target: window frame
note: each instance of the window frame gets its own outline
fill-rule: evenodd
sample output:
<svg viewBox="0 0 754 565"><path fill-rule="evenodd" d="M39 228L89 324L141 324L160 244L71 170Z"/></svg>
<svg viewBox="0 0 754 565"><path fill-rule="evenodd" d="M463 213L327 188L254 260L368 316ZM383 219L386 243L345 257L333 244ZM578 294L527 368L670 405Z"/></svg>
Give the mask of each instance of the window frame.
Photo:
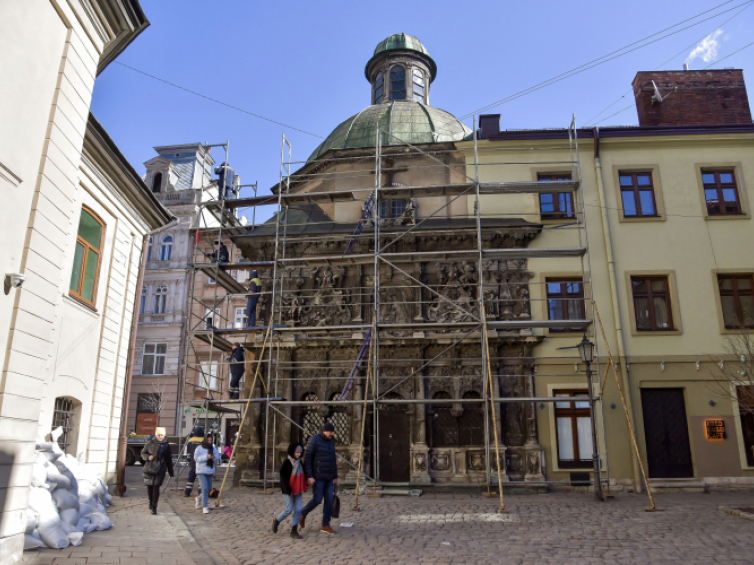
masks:
<svg viewBox="0 0 754 565"><path fill-rule="evenodd" d="M160 240L159 257L159 261L170 261L172 256L172 251L174 239L172 235L167 234L163 236Z"/></svg>
<svg viewBox="0 0 754 565"><path fill-rule="evenodd" d="M406 69L407 69L404 65L396 64L391 67L389 71L389 80L390 84L389 101L404 101L407 99L406 78ZM394 80L392 74L395 69L401 69L403 72L403 79ZM402 90L394 90L394 83L403 82L403 86ZM402 98L394 98L394 94L398 93L402 91L403 95Z"/></svg>
<svg viewBox="0 0 754 565"><path fill-rule="evenodd" d="M377 214L380 219L397 219L401 217L405 211L405 210L408 205L408 199L394 198L395 199L390 198L386 199L381 199L378 204L378 209ZM401 204L399 213L395 214L399 202ZM382 210L384 206L385 210Z"/></svg>
<svg viewBox="0 0 754 565"><path fill-rule="evenodd" d="M660 216L657 201L654 178L652 170L618 170L618 189L620 197L619 203L622 215L625 219L631 219L656 218ZM640 195L640 191L647 191L651 192L654 214L647 214L643 213ZM625 205L623 199L623 192L632 192L637 213L633 215L626 214ZM649 176L650 184L648 186L639 186L637 177L640 175L645 175ZM620 183L621 177L631 176L632 182L632 186L626 188Z"/></svg>
<svg viewBox="0 0 754 565"><path fill-rule="evenodd" d="M629 279L629 290L632 297L634 313L634 322L636 331L641 333L654 332L668 332L676 331L674 320L674 314L672 305L673 301L670 278L666 275L631 275ZM642 280L647 294L639 294L640 298L647 297L649 319L651 327L649 329L639 328L638 313L636 303L637 296L633 282L636 280ZM666 306L668 314L668 328L657 327L656 314L654 304L654 297L665 296L667 302ZM652 288L651 281L664 281L665 289L664 293L656 293Z"/></svg>
<svg viewBox="0 0 754 565"><path fill-rule="evenodd" d="M560 457L560 434L558 430L558 418L571 418L571 425L573 445L572 445L574 456L580 455L578 432L578 418L588 417L591 426L591 411L586 401L579 401L587 404L586 408L577 408L575 401L569 401L570 407L566 408L557 405L565 401L553 402L553 421L555 433L555 447L554 445L556 459L559 470L582 469L590 469L593 465L593 458L585 459L562 460ZM584 396L588 394L587 389L567 389L557 388L552 391L552 397L567 393L569 397L580 396ZM592 450L591 444L589 445L590 451Z"/></svg>
<svg viewBox="0 0 754 565"><path fill-rule="evenodd" d="M94 309L97 297L97 292L102 262L103 245L105 236L106 225L102 219L88 206L84 205L81 209L81 213L87 213L101 226L99 244L97 250L79 234L81 222L81 214L79 221L79 227L77 230L76 245L81 244L84 248L79 275L78 286L78 290L74 291L69 285L69 295ZM82 294L89 252L90 249L97 254L97 262L93 284L92 297L91 301L84 298ZM73 278L73 269L71 272L71 278ZM75 245L74 247L74 256L75 254Z"/></svg>
<svg viewBox="0 0 754 565"><path fill-rule="evenodd" d="M381 104L385 98L385 74L383 71L379 71L375 76L373 87L373 104L376 105ZM377 90L382 87L382 91L378 99ZM379 85L378 84L379 81L383 81Z"/></svg>
<svg viewBox="0 0 754 565"><path fill-rule="evenodd" d="M156 172L152 178L151 189L152 193L160 193L162 188L163 176L162 172ZM159 183L155 182L159 179Z"/></svg>
<svg viewBox="0 0 754 565"><path fill-rule="evenodd" d="M579 283L580 289L580 310L581 318L574 318L583 320L587 319L586 315L585 294L585 284L582 277L573 276L569 277L553 276L544 276L545 298L545 307L548 321L553 319L550 316L550 300L557 300L561 302L561 312L568 315L568 301L574 301L579 302L578 298L569 298L569 294L563 286L569 283ZM549 333L578 333L582 331L578 328L565 326L562 328L549 328ZM558 283L561 285L561 295L551 295L549 285ZM561 318L565 321L572 320L572 318Z"/></svg>
<svg viewBox="0 0 754 565"><path fill-rule="evenodd" d="M574 192L542 192L538 194L539 211L541 220L573 220L577 218L576 211ZM544 172L536 172L536 178L537 182L542 182L564 180L572 180L572 173ZM543 195L549 195L553 197L553 212L543 212L542 208L543 204L542 199ZM571 212L560 210L560 199L559 195L566 195L567 201L566 208L570 203Z"/></svg>
<svg viewBox="0 0 754 565"><path fill-rule="evenodd" d="M64 453L68 453L68 449L72 446L74 447L74 453L70 453L75 456L75 434L77 419L77 415L76 411L77 403L72 397L61 396L56 398L54 402L53 415L51 431L59 427L63 427L63 432L59 437L57 441L58 445Z"/></svg>
<svg viewBox="0 0 754 565"><path fill-rule="evenodd" d="M700 169L702 193L706 207L706 213L708 217L720 217L741 216L745 214L741 198L741 194L736 179L736 173L735 168L722 166L717 168L708 167L704 167ZM704 175L713 174L715 179L714 188L717 193L718 212L712 212L710 208L710 202L707 198L706 191L712 189L710 184L704 182ZM736 210L731 212L727 211L722 211L721 202L725 202L723 192L723 190L733 188L736 198ZM732 179L732 183L723 183L720 179L720 174L730 174Z"/></svg>
<svg viewBox="0 0 754 565"><path fill-rule="evenodd" d="M219 391L218 384L219 374L219 363L215 362L203 361L200 364L200 369L197 384L197 389L202 390L206 390L215 392ZM207 386L204 386L204 376L206 372L209 376Z"/></svg>
<svg viewBox="0 0 754 565"><path fill-rule="evenodd" d="M146 261L149 262L152 260L153 240L153 236L149 236L148 241L148 243L146 253Z"/></svg>
<svg viewBox="0 0 754 565"><path fill-rule="evenodd" d="M143 284L140 298L139 315L145 314L146 308L146 304L148 295L147 286Z"/></svg>
<svg viewBox="0 0 754 565"><path fill-rule="evenodd" d="M142 346L142 362L140 376L158 376L165 375L168 345L168 342L145 342ZM146 364L145 360L148 356L152 358L151 372L145 372L144 368ZM162 372L156 372L157 362L161 357L162 361ZM164 346L164 353L157 352L160 346ZM147 347L151 347L154 349L150 352L147 351Z"/></svg>
<svg viewBox="0 0 754 565"><path fill-rule="evenodd" d="M723 327L727 330L754 329L754 319L747 325L743 319L743 310L740 299L740 292L736 281L739 279L748 279L751 285L748 294L754 302L754 276L750 273L716 273L718 295L722 318ZM725 320L725 310L722 304L722 298L725 296L730 296L734 298L734 304L737 319L740 323L735 326L729 326ZM721 282L722 279L733 279L732 290L723 290Z"/></svg>
<svg viewBox="0 0 754 565"><path fill-rule="evenodd" d="M412 68L411 72L412 84L412 96L415 101L419 101L426 104L427 82L426 76L423 70L419 68ZM417 93L416 88L417 86L422 89L422 93ZM417 79L422 80L421 84L417 83ZM416 75L417 72L419 76Z"/></svg>
<svg viewBox="0 0 754 565"><path fill-rule="evenodd" d="M244 307L239 307L237 305L234 309L234 329L241 329L245 327L245 320L246 316L245 312L246 308ZM239 310L241 314L239 318Z"/></svg>
<svg viewBox="0 0 754 565"><path fill-rule="evenodd" d="M155 289L153 295L154 296L153 303L153 309L152 314L162 315L166 313L168 290L168 286L163 284L159 284ZM162 291L164 288L164 292Z"/></svg>

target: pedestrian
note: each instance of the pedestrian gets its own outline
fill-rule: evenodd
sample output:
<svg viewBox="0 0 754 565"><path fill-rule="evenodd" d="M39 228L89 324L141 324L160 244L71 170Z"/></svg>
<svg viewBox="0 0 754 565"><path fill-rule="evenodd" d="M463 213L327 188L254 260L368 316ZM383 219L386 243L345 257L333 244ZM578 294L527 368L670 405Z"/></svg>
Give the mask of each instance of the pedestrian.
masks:
<svg viewBox="0 0 754 565"><path fill-rule="evenodd" d="M215 473L215 464L220 462L220 455L217 449L213 444L213 438L211 433L207 433L203 442L196 449L194 453L194 458L196 462L196 473L200 482L200 494L196 498L196 508L203 508L203 514L209 514L208 501L209 493L212 487L212 480Z"/></svg>
<svg viewBox="0 0 754 565"><path fill-rule="evenodd" d="M155 431L155 435L144 447L141 452L141 456L145 463L143 470L144 483L147 487L149 502L149 508L152 514L156 514L160 491L166 472L172 477L174 476L171 449L166 437L166 429L163 427L157 427Z"/></svg>
<svg viewBox="0 0 754 565"><path fill-rule="evenodd" d="M246 328L252 328L256 326L256 310L262 287L261 279L258 278L258 274L256 270L252 270L250 274L250 279L248 288L246 313L247 321Z"/></svg>
<svg viewBox="0 0 754 565"><path fill-rule="evenodd" d="M282 493L286 504L285 508L277 517L273 518L273 524L272 529L273 533L277 533L279 525L287 516L293 513L292 526L290 537L296 539L302 539L298 532L298 527L301 513L302 495L306 490L306 478L301 459L303 454L303 447L299 442L289 444L288 451L288 457L281 467L279 473Z"/></svg>
<svg viewBox="0 0 754 565"><path fill-rule="evenodd" d="M232 347L232 351L228 359L230 363L230 374L229 391L231 400L235 400L239 399L239 383L245 372L245 361L244 348L238 343L234 343Z"/></svg>
<svg viewBox="0 0 754 565"><path fill-rule="evenodd" d="M194 453L199 444L204 440L204 429L200 426L196 426L193 430L191 435L186 444L186 457L188 462L189 468L186 486L184 492L185 497L190 497L191 495L196 478L196 463L194 459Z"/></svg>
<svg viewBox="0 0 754 565"><path fill-rule="evenodd" d="M337 533L330 527L333 505L334 487L338 482L338 475L334 436L335 428L331 422L326 422L323 426L321 432L311 437L308 442L304 458L304 467L308 485L313 487L313 497L301 512L301 516L299 524L302 531L305 526L306 516L324 500L323 514L321 532L333 535Z"/></svg>

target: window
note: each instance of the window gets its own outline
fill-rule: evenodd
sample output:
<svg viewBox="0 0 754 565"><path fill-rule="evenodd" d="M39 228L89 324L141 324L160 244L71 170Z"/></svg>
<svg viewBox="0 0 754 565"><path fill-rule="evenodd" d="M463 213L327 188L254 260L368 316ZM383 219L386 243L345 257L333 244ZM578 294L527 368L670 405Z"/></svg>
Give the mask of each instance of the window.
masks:
<svg viewBox="0 0 754 565"><path fill-rule="evenodd" d="M406 96L405 75L405 69L401 66L396 66L391 69L390 74L391 87L390 92L390 100L405 100Z"/></svg>
<svg viewBox="0 0 754 565"><path fill-rule="evenodd" d="M748 467L754 467L754 387L748 386L740 386L736 388L739 402L739 409L743 439L747 463Z"/></svg>
<svg viewBox="0 0 754 565"><path fill-rule="evenodd" d="M165 371L165 364L167 349L167 343L146 343L144 344L141 375L162 375Z"/></svg>
<svg viewBox="0 0 754 565"><path fill-rule="evenodd" d="M153 314L164 314L166 310L167 291L169 291L165 285L158 285L154 292Z"/></svg>
<svg viewBox="0 0 754 565"><path fill-rule="evenodd" d="M589 401L570 402L566 401L555 402L555 412L558 455L558 463L560 468L576 468L591 467L592 461L591 427ZM560 397L586 396L587 390L575 391L554 390L554 396Z"/></svg>
<svg viewBox="0 0 754 565"><path fill-rule="evenodd" d="M551 193L540 193L539 197L540 201L540 211L542 219L562 219L575 218L574 209L573 192L553 192ZM538 181L564 181L571 180L571 174L538 174Z"/></svg>
<svg viewBox="0 0 754 565"><path fill-rule="evenodd" d="M205 330L217 329L217 324L220 319L220 313L217 309L213 311L209 309L205 309Z"/></svg>
<svg viewBox="0 0 754 565"><path fill-rule="evenodd" d="M197 384L197 388L206 390L217 391L218 389L218 383L217 376L218 364L214 362L211 363L205 362L200 365L199 383Z"/></svg>
<svg viewBox="0 0 754 565"><path fill-rule="evenodd" d="M479 446L484 445L484 422L483 407L481 403L465 403L456 405L462 408L460 415L456 416L453 404L445 403L430 406L429 414L431 418L430 428L430 447L456 447ZM463 399L477 399L482 398L477 391L468 391L463 395ZM443 390L434 394L434 399L452 399L451 395Z"/></svg>
<svg viewBox="0 0 754 565"><path fill-rule="evenodd" d="M158 193L161 191L162 179L163 177L162 173L157 172L154 176L152 182L152 192L154 193Z"/></svg>
<svg viewBox="0 0 754 565"><path fill-rule="evenodd" d="M374 104L379 104L383 102L384 96L384 76L382 72L379 72L376 76L374 86Z"/></svg>
<svg viewBox="0 0 754 565"><path fill-rule="evenodd" d="M74 405L74 401L65 397L60 397L55 400L52 425L52 432L59 427L64 431L57 439L58 444L63 451L68 453L69 448L73 442L74 420L75 416Z"/></svg>
<svg viewBox="0 0 754 565"><path fill-rule="evenodd" d="M419 102L425 102L425 84L424 75L422 71L418 69L414 69L412 75L413 73L413 91L414 99Z"/></svg>
<svg viewBox="0 0 754 565"><path fill-rule="evenodd" d="M324 419L317 409L317 405L312 404L301 407L300 418L301 433L302 435L301 441L305 446L311 437L319 433L324 423ZM314 393L307 393L302 396L302 401L310 403L315 403L319 401L318 396Z"/></svg>
<svg viewBox="0 0 754 565"><path fill-rule="evenodd" d="M430 406L431 424L429 427L431 432L430 443L431 447L454 447L458 445L458 430L456 418L451 414L452 404L446 403ZM452 399L451 395L443 391L439 391L432 397L435 399Z"/></svg>
<svg viewBox="0 0 754 565"><path fill-rule="evenodd" d="M743 328L754 328L754 287L751 275L719 275L718 280L724 323L726 329Z"/></svg>
<svg viewBox="0 0 754 565"><path fill-rule="evenodd" d="M641 331L665 331L674 329L673 325L668 281L668 277L631 277L631 282L636 321L636 330Z"/></svg>
<svg viewBox="0 0 754 565"><path fill-rule="evenodd" d="M147 297L147 289L143 285L140 300L139 313L143 315L145 312L146 303Z"/></svg>
<svg viewBox="0 0 754 565"><path fill-rule="evenodd" d="M733 170L702 170L702 179L707 209L709 215L738 215L742 214Z"/></svg>
<svg viewBox="0 0 754 565"><path fill-rule="evenodd" d="M336 444L341 445L346 445L350 444L351 435L350 430L350 417L345 407L339 406L329 406L326 421L332 423L335 428L335 434L334 439ZM341 392L336 392L331 395L330 400L337 400Z"/></svg>
<svg viewBox="0 0 754 565"><path fill-rule="evenodd" d="M624 217L653 217L657 216L655 198L651 172L619 172L619 180Z"/></svg>
<svg viewBox="0 0 754 565"><path fill-rule="evenodd" d="M152 260L152 250L153 238L154 237L150 236L148 242L147 252L146 261L148 262Z"/></svg>
<svg viewBox="0 0 754 565"><path fill-rule="evenodd" d="M547 278L546 283L548 311L548 320L585 320L584 287L581 279L555 279ZM562 327L554 327L549 330L552 332L558 332L581 331L577 328L564 326Z"/></svg>
<svg viewBox="0 0 754 565"><path fill-rule="evenodd" d="M73 267L70 284L70 294L93 306L98 278L104 229L104 224L92 213L86 208L82 208L75 250Z"/></svg>
<svg viewBox="0 0 754 565"><path fill-rule="evenodd" d="M479 446L484 445L484 424L483 403L466 403L462 405L463 409L462 415L458 418L459 434L459 446ZM468 391L463 396L464 399L480 399L481 397L476 391Z"/></svg>
<svg viewBox="0 0 754 565"><path fill-rule="evenodd" d="M246 309L243 307L236 307L235 309L234 324L234 328L239 329L245 327L245 315Z"/></svg>
<svg viewBox="0 0 754 565"><path fill-rule="evenodd" d="M162 238L160 248L160 261L170 261L172 253L173 237L168 235Z"/></svg>
<svg viewBox="0 0 754 565"><path fill-rule="evenodd" d="M383 219L392 218L399 218L404 213L406 206L406 200L402 199L385 199L379 201L379 217Z"/></svg>

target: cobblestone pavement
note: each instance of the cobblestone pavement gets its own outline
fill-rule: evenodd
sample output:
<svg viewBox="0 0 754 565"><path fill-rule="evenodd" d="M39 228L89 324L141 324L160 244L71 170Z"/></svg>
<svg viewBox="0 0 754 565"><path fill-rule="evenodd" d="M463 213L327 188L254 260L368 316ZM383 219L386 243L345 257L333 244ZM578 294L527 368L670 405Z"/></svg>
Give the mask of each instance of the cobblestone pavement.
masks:
<svg viewBox="0 0 754 565"><path fill-rule="evenodd" d="M596 503L589 494L508 495L505 500L510 513L501 517L495 513L499 501L469 494L425 494L419 497L360 498L361 512L350 511L354 497L341 495L341 517L331 523L339 535L331 536L320 533L321 510L315 510L309 517L303 541L289 538L290 518L281 525L279 534L271 534L271 520L284 506L279 490L270 495L244 488L230 490L223 494L223 506L204 516L193 509L193 500L174 496L170 502L202 544L215 548L210 553L223 553L228 563L263 565L285 563L308 564L448 564L568 564L572 563L651 564L754 563L754 523L717 510L718 506L754 505L754 492L699 494L667 494L655 496L662 512L643 512L649 503L644 495L624 494L604 503ZM340 525L352 522L351 528Z"/></svg>

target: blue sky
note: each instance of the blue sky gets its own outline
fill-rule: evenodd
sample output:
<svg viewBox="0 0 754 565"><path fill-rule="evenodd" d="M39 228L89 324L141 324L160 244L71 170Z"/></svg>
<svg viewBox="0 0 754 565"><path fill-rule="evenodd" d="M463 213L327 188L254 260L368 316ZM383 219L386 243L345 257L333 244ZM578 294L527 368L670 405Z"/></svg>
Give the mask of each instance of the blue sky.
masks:
<svg viewBox="0 0 754 565"><path fill-rule="evenodd" d="M404 32L418 37L438 64L438 77L432 85L431 104L462 116L721 4L725 0L655 0L571 2L541 0L537 2L416 0L285 2L170 0L140 0L151 25L117 60L188 89L325 138L341 121L370 105L370 88L362 72L377 43L392 33ZM143 163L156 155L152 146L196 142L230 142L230 161L245 183L259 181L261 194L278 180L282 131L293 144L293 160L305 160L322 139L247 115L157 81L114 63L96 81L92 110L139 173L144 173ZM754 108L754 46L714 64L753 40L754 3L736 0L679 27L685 27L724 10L740 7L617 59L487 111L501 114L501 128L566 127L573 113L581 126L608 118L599 125L637 124L635 109L610 116L633 102L630 83L639 70L680 69L699 41L732 16L700 49L690 68L742 68L748 81L750 103ZM591 119L614 102L595 121Z"/></svg>

